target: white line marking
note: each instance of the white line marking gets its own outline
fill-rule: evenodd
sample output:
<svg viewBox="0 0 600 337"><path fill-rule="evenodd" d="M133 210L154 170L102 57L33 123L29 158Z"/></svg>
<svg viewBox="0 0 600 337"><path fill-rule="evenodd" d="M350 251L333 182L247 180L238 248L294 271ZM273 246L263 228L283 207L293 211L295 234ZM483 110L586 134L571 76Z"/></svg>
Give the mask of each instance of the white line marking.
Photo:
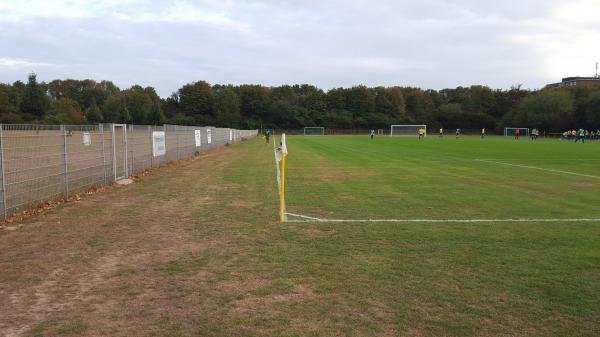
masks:
<svg viewBox="0 0 600 337"><path fill-rule="evenodd" d="M276 139L274 133L273 135L273 147L275 160L276 170L277 182L278 188L277 192L279 196L279 198L282 198L281 191L281 172L278 160L277 152ZM285 213L286 207L284 202L283 209L284 207L284 222L287 222L287 213Z"/></svg>
<svg viewBox="0 0 600 337"><path fill-rule="evenodd" d="M337 223L491 223L514 222L596 222L600 222L600 218L573 218L569 219L553 218L511 219L513 218L503 219L332 219L320 218L286 212L285 214L291 216L300 218L303 220L297 220L291 219L285 222L314 222Z"/></svg>
<svg viewBox="0 0 600 337"><path fill-rule="evenodd" d="M564 174L577 176L596 179L600 179L600 176L597 176L566 171L552 169L536 167L532 166L506 163L497 161L496 161L480 159L476 159L476 161L498 164L503 165L523 168L539 170L553 173L558 174Z"/></svg>
<svg viewBox="0 0 600 337"><path fill-rule="evenodd" d="M273 137L273 147L275 162L276 168L276 172L278 187L278 192L280 195L281 185L281 177L279 165L277 159L277 154L276 139L274 134Z"/></svg>

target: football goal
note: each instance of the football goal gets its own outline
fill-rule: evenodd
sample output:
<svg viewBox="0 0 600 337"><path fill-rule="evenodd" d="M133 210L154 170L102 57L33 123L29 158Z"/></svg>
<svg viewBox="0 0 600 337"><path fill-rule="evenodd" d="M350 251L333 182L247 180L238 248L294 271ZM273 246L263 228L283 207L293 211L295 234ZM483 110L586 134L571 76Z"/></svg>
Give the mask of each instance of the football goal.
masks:
<svg viewBox="0 0 600 337"><path fill-rule="evenodd" d="M324 127L304 127L304 135L307 136L324 136Z"/></svg>
<svg viewBox="0 0 600 337"><path fill-rule="evenodd" d="M508 127L507 127L505 127L504 130L504 136L514 136L517 134L517 130L519 130L519 135L521 136L528 137L529 135L529 128Z"/></svg>
<svg viewBox="0 0 600 337"><path fill-rule="evenodd" d="M414 136L418 135L418 130L420 129L424 129L425 133L425 137L427 134L427 126L425 125L391 125L390 137L391 136Z"/></svg>

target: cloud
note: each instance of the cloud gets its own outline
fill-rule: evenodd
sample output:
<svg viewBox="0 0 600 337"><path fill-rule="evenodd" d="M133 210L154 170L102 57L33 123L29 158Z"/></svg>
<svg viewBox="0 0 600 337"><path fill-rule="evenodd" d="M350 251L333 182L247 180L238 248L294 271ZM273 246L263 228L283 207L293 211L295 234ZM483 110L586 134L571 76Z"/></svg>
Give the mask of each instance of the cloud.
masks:
<svg viewBox="0 0 600 337"><path fill-rule="evenodd" d="M15 58L6 58L0 57L0 68L17 69L23 69L46 68L50 68L63 67L63 65L47 63L43 62L33 62L28 60Z"/></svg>
<svg viewBox="0 0 600 337"><path fill-rule="evenodd" d="M503 88L522 82L527 87L539 87L565 76L591 73L596 59L600 58L600 45L594 43L600 31L593 14L600 10L600 2L593 0L527 0L484 1L472 0L380 0L376 1L314 0L236 0L100 1L46 0L14 1L0 0L0 68L0 81L12 81L25 78L25 69L36 70L40 79L49 80L58 77L109 79L124 87L135 83L154 86L162 96L168 95L187 82L203 79L213 83L259 83L270 85L289 83L310 83L326 88L359 84L419 86L438 89L460 85L480 84Z"/></svg>

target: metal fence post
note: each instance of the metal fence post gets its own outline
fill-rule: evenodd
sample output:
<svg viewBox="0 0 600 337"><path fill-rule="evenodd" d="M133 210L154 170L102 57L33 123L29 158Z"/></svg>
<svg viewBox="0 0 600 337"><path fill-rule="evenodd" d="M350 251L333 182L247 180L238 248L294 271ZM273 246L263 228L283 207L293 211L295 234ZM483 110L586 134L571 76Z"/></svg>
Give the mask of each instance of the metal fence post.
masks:
<svg viewBox="0 0 600 337"><path fill-rule="evenodd" d="M129 176L128 161L128 150L127 129L127 125L124 125L123 128L123 137L125 145L124 153L125 157L125 178L126 180Z"/></svg>
<svg viewBox="0 0 600 337"><path fill-rule="evenodd" d="M131 153L131 163L129 173L130 175L136 173L134 172L135 158L135 152L132 146ZM131 129L127 132L126 137L128 138L130 133L133 134L133 125L129 125L129 129ZM130 142L125 142L129 152L128 143Z"/></svg>
<svg viewBox="0 0 600 337"><path fill-rule="evenodd" d="M175 131L177 142L177 159L179 160L181 158L180 151L180 131L177 129L176 133Z"/></svg>
<svg viewBox="0 0 600 337"><path fill-rule="evenodd" d="M153 168L153 141L152 126L148 126L148 129L150 137L150 168Z"/></svg>
<svg viewBox="0 0 600 337"><path fill-rule="evenodd" d="M115 134L115 130L114 123L112 123L111 125L110 123L111 141L111 159L112 163L113 181L116 181L116 161Z"/></svg>
<svg viewBox="0 0 600 337"><path fill-rule="evenodd" d="M103 124L99 124L99 128L101 140L101 148L102 164L103 173L104 185L107 185L106 163L105 152L105 142L104 129Z"/></svg>
<svg viewBox="0 0 600 337"><path fill-rule="evenodd" d="M3 126L4 125L0 124L0 162L2 178L2 202L3 208L2 206L3 215L4 219L7 219L8 215L7 216L6 194L5 172L4 153L4 145L3 130Z"/></svg>
<svg viewBox="0 0 600 337"><path fill-rule="evenodd" d="M68 165L67 144L67 134L65 125L61 125L61 129L63 138L63 150L64 168L65 190L65 196L69 196L69 192L68 171Z"/></svg>

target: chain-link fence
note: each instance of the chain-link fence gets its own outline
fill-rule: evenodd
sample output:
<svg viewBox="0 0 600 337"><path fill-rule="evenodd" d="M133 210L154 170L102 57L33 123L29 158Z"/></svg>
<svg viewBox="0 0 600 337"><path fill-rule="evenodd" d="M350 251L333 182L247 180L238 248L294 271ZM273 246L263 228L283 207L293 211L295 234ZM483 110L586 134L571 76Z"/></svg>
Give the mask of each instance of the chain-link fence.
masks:
<svg viewBox="0 0 600 337"><path fill-rule="evenodd" d="M257 136L257 130L240 130L225 128L168 125L160 126L150 126L115 124L83 125L76 126L54 125L0 125L0 217L4 218L25 208L50 200L66 196L95 187L109 184L117 180L165 163L194 155L203 151Z"/></svg>

